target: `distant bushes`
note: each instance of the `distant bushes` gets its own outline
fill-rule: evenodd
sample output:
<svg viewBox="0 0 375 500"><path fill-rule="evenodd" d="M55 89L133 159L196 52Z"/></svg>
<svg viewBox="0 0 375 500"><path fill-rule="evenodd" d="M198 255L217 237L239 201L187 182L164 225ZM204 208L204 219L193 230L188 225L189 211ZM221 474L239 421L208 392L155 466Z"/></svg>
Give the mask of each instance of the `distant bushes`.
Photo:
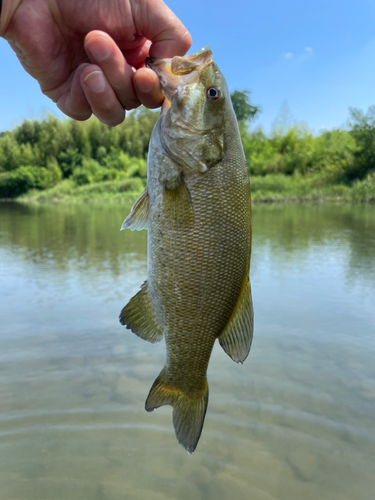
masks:
<svg viewBox="0 0 375 500"><path fill-rule="evenodd" d="M94 118L83 123L70 120L59 120L51 116L42 121L34 120L26 120L12 131L0 134L0 198L12 198L21 195L32 189L44 190L53 186L63 179L70 179L77 186L109 181L134 178L140 179L142 186L145 182L147 174L146 160L150 135L153 127L157 120L159 114L145 109L141 109L129 116L123 124L112 129L100 123Z"/></svg>
<svg viewBox="0 0 375 500"><path fill-rule="evenodd" d="M11 171L10 172L0 173L0 198L10 198L18 196L32 189L44 190L56 184L62 177L61 172L57 166L49 168L50 164L46 168L33 166L22 166Z"/></svg>
<svg viewBox="0 0 375 500"><path fill-rule="evenodd" d="M353 201L362 202L375 202L375 173L367 175L369 176L361 180L356 180L353 184L350 191L350 196Z"/></svg>
<svg viewBox="0 0 375 500"><path fill-rule="evenodd" d="M355 139L349 131L339 130L324 132L316 137L303 126L295 125L286 129L281 128L273 129L271 137L266 136L261 129L253 133L242 132L242 136L245 154L248 162L249 173L253 175L264 175L276 173L286 175L292 175L296 172L304 175L319 172L324 172L334 181L340 181L346 179L349 168L354 168L356 145Z"/></svg>
<svg viewBox="0 0 375 500"><path fill-rule="evenodd" d="M148 145L152 129L159 114L142 108L129 115L124 123L114 128L107 127L94 118L84 122L61 120L49 116L44 120L26 120L12 131L0 133L0 198L16 198L32 190L44 191L55 186L54 192L66 196L71 192L83 197L104 194L141 191L146 184ZM252 178L252 189L255 198L265 196L273 199L281 196L318 197L322 195L349 197L349 189L353 200L374 201L375 165L375 105L366 112L351 108L348 130L336 129L315 135L303 125L275 127L269 136L261 130L250 131L246 122L259 112L259 108L249 104L249 93L236 91L231 96L237 114L249 173Z"/></svg>
<svg viewBox="0 0 375 500"><path fill-rule="evenodd" d="M317 136L313 134L303 125L295 125L284 128L280 127L275 127L270 136L265 135L261 129L252 133L242 124L241 131L245 154L248 162L249 173L253 175L283 174L289 176L298 173L304 175L313 175L319 173L323 181L329 183L343 183L350 186L356 179L363 179L369 174L375 171L375 106L371 106L366 114L357 109L350 109L349 130L337 129L323 132Z"/></svg>
<svg viewBox="0 0 375 500"><path fill-rule="evenodd" d="M351 133L350 132L355 141L356 147L354 153L354 160L352 164L347 167L346 174L349 180L358 179L356 178L362 179L370 173L375 171L375 106L371 106L365 114L360 110L353 108L350 109L351 118L350 116Z"/></svg>

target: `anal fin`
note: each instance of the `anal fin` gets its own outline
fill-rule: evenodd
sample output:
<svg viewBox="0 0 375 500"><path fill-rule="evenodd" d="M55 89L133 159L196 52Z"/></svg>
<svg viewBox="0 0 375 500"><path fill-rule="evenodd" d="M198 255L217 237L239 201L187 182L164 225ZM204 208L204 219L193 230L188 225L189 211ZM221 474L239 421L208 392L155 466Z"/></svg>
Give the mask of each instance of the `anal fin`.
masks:
<svg viewBox="0 0 375 500"><path fill-rule="evenodd" d="M243 285L238 300L231 317L223 332L220 334L219 339L220 344L226 353L237 363L243 363L249 353L253 336L253 307L252 302L250 282L247 276Z"/></svg>
<svg viewBox="0 0 375 500"><path fill-rule="evenodd" d="M149 212L149 198L147 188L143 192L135 202L129 214L126 218L122 225L120 230L126 229L137 230L147 229L148 216Z"/></svg>
<svg viewBox="0 0 375 500"><path fill-rule="evenodd" d="M131 298L127 305L121 311L119 319L121 324L125 326L138 336L147 341L153 343L159 342L162 338L163 332L158 323L155 312L148 295L147 286L147 281L143 283L140 291L135 296Z"/></svg>

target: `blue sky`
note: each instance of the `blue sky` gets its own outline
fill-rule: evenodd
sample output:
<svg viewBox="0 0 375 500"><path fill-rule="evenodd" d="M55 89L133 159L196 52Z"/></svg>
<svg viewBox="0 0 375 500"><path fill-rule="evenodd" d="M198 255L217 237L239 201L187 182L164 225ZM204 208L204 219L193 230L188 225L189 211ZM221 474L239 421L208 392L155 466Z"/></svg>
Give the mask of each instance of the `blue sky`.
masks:
<svg viewBox="0 0 375 500"><path fill-rule="evenodd" d="M193 36L192 52L207 44L213 49L214 56L226 78L230 89L250 89L253 104L260 105L263 111L256 123L269 132L283 105L287 102L292 118L297 121L303 121L315 132L344 125L348 117L348 107L366 109L375 102L375 2L371 0L283 0L237 0L233 1L215 0L203 2L199 0L168 0L167 4L180 18ZM0 130L10 129L24 118L40 117L45 109L62 116L53 103L41 94L37 83L23 71L15 56L5 41L0 38L0 59L2 66L0 82Z"/></svg>

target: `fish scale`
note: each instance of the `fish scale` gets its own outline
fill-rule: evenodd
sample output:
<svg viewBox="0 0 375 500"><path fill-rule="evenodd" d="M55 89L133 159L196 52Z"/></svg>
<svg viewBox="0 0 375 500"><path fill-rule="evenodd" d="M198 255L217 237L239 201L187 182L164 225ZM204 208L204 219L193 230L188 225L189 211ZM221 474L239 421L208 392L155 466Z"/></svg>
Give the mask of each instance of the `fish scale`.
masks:
<svg viewBox="0 0 375 500"><path fill-rule="evenodd" d="M139 229L148 226L148 281L121 312L120 321L143 339L154 342L165 338L167 355L165 366L153 384L146 402L146 410L150 411L165 404L173 406L173 422L177 438L189 453L195 450L202 430L208 401L207 367L216 338L225 350L236 362L242 363L248 355L252 339L253 325L253 313L249 277L251 245L251 211L249 179L237 124L224 78L219 71L208 47L195 54L176 59L153 60L149 64L159 75L166 99L160 118L153 131L150 142L148 162L147 189L136 203L124 223L122 228ZM182 73L173 74L173 66Z"/></svg>

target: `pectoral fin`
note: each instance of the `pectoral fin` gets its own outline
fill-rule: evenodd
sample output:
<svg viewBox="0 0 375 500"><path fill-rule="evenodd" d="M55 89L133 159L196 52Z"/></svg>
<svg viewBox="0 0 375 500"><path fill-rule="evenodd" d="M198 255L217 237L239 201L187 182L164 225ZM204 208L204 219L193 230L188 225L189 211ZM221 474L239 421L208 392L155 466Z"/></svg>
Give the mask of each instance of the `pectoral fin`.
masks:
<svg viewBox="0 0 375 500"><path fill-rule="evenodd" d="M140 196L135 202L129 214L123 223L120 230L128 228L132 230L138 230L147 229L147 225L149 209L149 198L147 189L146 188Z"/></svg>
<svg viewBox="0 0 375 500"><path fill-rule="evenodd" d="M119 318L121 324L125 326L138 336L143 339L152 343L159 342L162 338L163 332L158 323L155 312L148 295L147 286L147 280L142 286L140 291L134 296L122 310Z"/></svg>
<svg viewBox="0 0 375 500"><path fill-rule="evenodd" d="M164 188L163 195L163 211L164 215L168 220L173 229L187 229L193 224L194 218L193 207L189 191L184 179L181 175L179 186L173 189Z"/></svg>
<svg viewBox="0 0 375 500"><path fill-rule="evenodd" d="M253 335L253 309L250 283L248 277L242 287L236 306L233 311L232 315L227 325L219 337L220 344L226 353L237 363L243 363L249 353Z"/></svg>

